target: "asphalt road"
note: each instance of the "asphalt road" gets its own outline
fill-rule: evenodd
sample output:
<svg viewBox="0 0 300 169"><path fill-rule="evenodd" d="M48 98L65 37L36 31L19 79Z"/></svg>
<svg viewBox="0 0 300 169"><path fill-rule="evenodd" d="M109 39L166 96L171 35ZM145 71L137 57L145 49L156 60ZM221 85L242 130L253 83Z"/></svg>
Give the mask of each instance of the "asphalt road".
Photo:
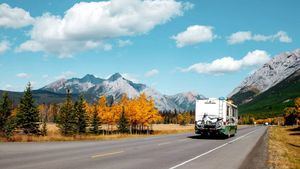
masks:
<svg viewBox="0 0 300 169"><path fill-rule="evenodd" d="M192 169L196 168L215 169L230 169L239 168L248 155L255 146L258 141L265 132L267 127L260 126L256 127L248 127L239 129L237 135L227 139L204 139L197 137L192 133L171 135L155 136L144 138L129 139L112 141L96 141L74 142L56 142L34 143L0 143L0 168L3 169L92 169L173 169Z"/></svg>

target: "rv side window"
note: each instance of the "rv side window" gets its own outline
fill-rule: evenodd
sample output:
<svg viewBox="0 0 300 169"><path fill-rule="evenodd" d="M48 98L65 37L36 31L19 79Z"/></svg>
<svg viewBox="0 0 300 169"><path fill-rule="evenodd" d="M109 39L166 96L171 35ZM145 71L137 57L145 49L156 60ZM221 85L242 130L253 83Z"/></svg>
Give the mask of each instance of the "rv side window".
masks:
<svg viewBox="0 0 300 169"><path fill-rule="evenodd" d="M227 106L227 110L226 113L228 117L229 115L229 106Z"/></svg>
<svg viewBox="0 0 300 169"><path fill-rule="evenodd" d="M237 117L237 109L235 108L233 108L233 117Z"/></svg>

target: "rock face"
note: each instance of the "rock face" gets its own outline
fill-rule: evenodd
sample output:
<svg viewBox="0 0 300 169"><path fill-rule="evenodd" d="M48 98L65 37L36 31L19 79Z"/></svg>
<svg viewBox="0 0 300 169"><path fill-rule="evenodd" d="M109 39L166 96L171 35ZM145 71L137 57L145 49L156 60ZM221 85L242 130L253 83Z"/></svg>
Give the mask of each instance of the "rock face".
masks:
<svg viewBox="0 0 300 169"><path fill-rule="evenodd" d="M152 88L149 87L144 84L136 83L126 79L119 73L115 73L107 79L98 78L92 75L88 74L82 78L62 79L45 86L39 90L49 91L56 93L65 94L67 89L70 89L71 92L75 94L83 93L94 97L92 98L96 99L103 95L109 97L113 97L115 101L119 99L125 94L130 98L138 97L141 93L145 93L149 97L153 98L158 109L161 110L174 110L185 111L194 110L196 98L197 99L203 98L204 96L191 92L181 93L171 96L165 95Z"/></svg>
<svg viewBox="0 0 300 169"><path fill-rule="evenodd" d="M288 52L282 53L276 56L267 63L253 73L249 76L237 87L227 96L233 99L237 104L241 104L246 103L250 101L257 95L266 91L277 84L284 80L294 73L300 69L300 49L297 49L292 52Z"/></svg>

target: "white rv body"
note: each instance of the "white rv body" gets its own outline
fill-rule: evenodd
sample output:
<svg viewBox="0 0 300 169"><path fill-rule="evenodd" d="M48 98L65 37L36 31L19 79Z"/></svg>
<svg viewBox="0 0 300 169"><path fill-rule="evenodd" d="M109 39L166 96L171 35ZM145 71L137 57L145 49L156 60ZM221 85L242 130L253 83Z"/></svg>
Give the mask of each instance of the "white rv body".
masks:
<svg viewBox="0 0 300 169"><path fill-rule="evenodd" d="M221 134L230 136L235 134L237 129L238 117L238 113L237 106L233 104L225 99L221 98L217 99L218 98L210 98L206 99L198 100L196 101L195 116L195 132L198 134L205 134L209 135L213 133L216 134Z"/></svg>
<svg viewBox="0 0 300 169"><path fill-rule="evenodd" d="M196 111L195 117L195 121L198 121L203 119L204 114L208 115L210 117L218 118L222 118L223 122L225 122L231 118L235 118L233 119L236 120L236 123L238 118L237 106L236 106L230 102L226 101L225 99L209 98L208 99L198 100L196 102L196 108L195 113Z"/></svg>

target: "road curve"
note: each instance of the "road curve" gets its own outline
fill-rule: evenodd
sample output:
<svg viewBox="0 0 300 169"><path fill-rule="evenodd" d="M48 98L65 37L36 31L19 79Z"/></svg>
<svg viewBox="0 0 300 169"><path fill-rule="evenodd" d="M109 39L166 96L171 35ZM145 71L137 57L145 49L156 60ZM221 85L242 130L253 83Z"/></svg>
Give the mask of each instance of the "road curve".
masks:
<svg viewBox="0 0 300 169"><path fill-rule="evenodd" d="M235 137L227 139L202 139L196 136L192 133L180 134L157 136L153 136L145 138L140 138L111 141L58 142L32 143L0 143L0 169L94 169L163 169L192 169L196 168L215 169L231 169L238 168L243 162L261 137L266 132L266 127L260 126L256 127L252 126L240 129Z"/></svg>

